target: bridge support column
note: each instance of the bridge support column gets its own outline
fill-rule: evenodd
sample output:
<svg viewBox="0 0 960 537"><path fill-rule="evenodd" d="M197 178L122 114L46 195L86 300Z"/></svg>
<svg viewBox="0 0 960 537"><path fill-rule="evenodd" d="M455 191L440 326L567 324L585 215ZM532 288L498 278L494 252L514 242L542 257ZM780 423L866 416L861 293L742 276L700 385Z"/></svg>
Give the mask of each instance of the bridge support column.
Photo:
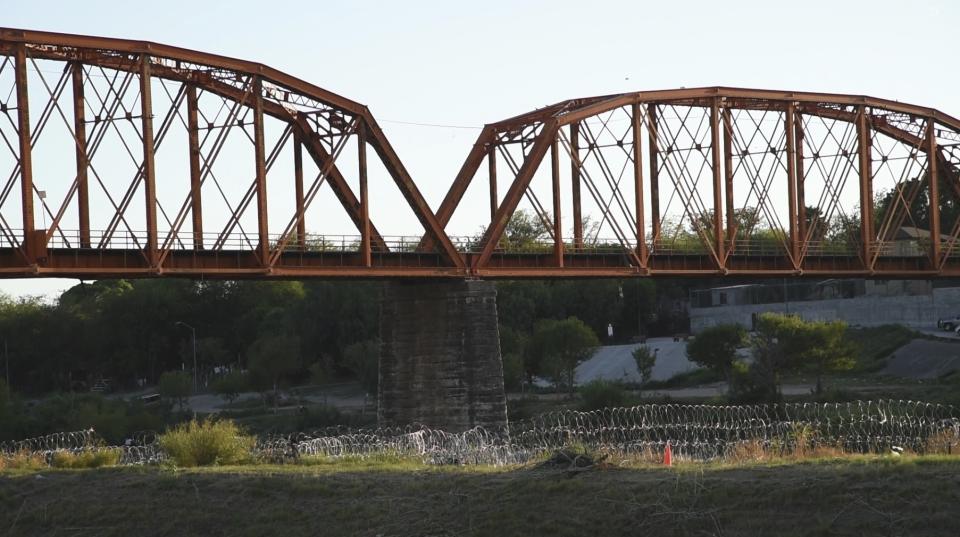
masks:
<svg viewBox="0 0 960 537"><path fill-rule="evenodd" d="M507 422L506 405L499 340L495 284L485 281L454 281L450 282L392 282L385 284L380 308L381 352L379 371L378 417L380 426L397 426L417 423L447 431L462 431L479 425L489 429L505 426Z"/></svg>

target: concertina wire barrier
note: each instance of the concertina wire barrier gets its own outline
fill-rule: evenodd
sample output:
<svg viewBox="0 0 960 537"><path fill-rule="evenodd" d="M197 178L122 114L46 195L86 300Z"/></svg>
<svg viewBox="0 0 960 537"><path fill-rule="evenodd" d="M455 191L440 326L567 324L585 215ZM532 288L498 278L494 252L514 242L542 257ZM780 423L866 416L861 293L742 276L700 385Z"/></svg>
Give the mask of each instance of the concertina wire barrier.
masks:
<svg viewBox="0 0 960 537"><path fill-rule="evenodd" d="M659 458L669 442L674 459L700 461L721 460L733 457L745 446L751 454L786 455L826 448L842 453L884 453L904 451L919 453L954 453L960 440L960 420L953 406L905 400L879 400L836 403L792 403L724 406L669 404L648 404L586 412L567 410L548 412L495 432L479 427L455 434L417 425L396 428L352 429L333 427L302 434L259 436L252 454L255 460L279 463L294 462L303 457L352 458L391 456L418 458L429 464L486 464L499 465L526 464L559 449L578 447L617 458ZM49 464L55 453L65 451L75 453L102 450L119 450L120 465L163 463L167 458L153 432L138 433L119 446L108 446L93 429L55 434L20 441L0 442L0 459L26 453L41 456Z"/></svg>

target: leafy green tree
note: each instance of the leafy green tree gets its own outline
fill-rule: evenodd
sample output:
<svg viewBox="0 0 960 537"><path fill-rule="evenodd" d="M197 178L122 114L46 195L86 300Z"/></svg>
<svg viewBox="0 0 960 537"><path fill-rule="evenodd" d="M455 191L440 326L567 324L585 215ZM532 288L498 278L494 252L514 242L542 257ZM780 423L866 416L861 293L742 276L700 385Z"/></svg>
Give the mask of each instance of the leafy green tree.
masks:
<svg viewBox="0 0 960 537"><path fill-rule="evenodd" d="M187 371L168 371L161 375L159 381L159 391L162 397L176 401L180 410L183 410L185 398L191 394L192 390L192 377Z"/></svg>
<svg viewBox="0 0 960 537"><path fill-rule="evenodd" d="M504 386L507 391L517 391L522 389L524 377L524 365L521 355L514 353L502 355L502 359Z"/></svg>
<svg viewBox="0 0 960 537"><path fill-rule="evenodd" d="M632 351L632 356L635 361L641 380L641 384L644 384L650 380L657 357L655 351L651 351L649 347L645 346L639 346Z"/></svg>
<svg viewBox="0 0 960 537"><path fill-rule="evenodd" d="M238 398L241 393L250 388L249 375L239 371L231 371L215 380L212 384L212 388L215 393L225 399L230 405Z"/></svg>
<svg viewBox="0 0 960 537"><path fill-rule="evenodd" d="M284 378L297 370L300 365L300 337L284 334L262 336L253 342L248 351L248 366L255 384L262 393L272 389L275 410L279 403L279 391L281 382Z"/></svg>
<svg viewBox="0 0 960 537"><path fill-rule="evenodd" d="M528 248L535 245L540 241L548 236L548 230L543 220L534 213L522 209L515 211L508 221L504 233L503 241L506 243L506 248Z"/></svg>
<svg viewBox="0 0 960 537"><path fill-rule="evenodd" d="M823 391L823 377L826 373L853 369L855 364L856 346L846 338L847 324L838 320L829 322L814 322L806 323L803 341L806 346L798 358L805 368L813 370L816 375L816 393L820 395Z"/></svg>
<svg viewBox="0 0 960 537"><path fill-rule="evenodd" d="M379 340L369 340L350 345L344 351L344 363L359 379L367 394L376 394L378 389L379 373L380 345Z"/></svg>
<svg viewBox="0 0 960 537"><path fill-rule="evenodd" d="M201 363L206 366L223 365L231 362L230 355L223 339L219 337L205 337L197 340L197 350Z"/></svg>
<svg viewBox="0 0 960 537"><path fill-rule="evenodd" d="M721 324L704 329L689 342L686 349L687 358L699 365L717 372L726 380L730 391L734 390L732 373L734 364L737 359L737 350L747 342L747 332L740 324Z"/></svg>
<svg viewBox="0 0 960 537"><path fill-rule="evenodd" d="M752 347L753 361L750 367L751 377L756 395L768 401L775 401L781 398L780 386L781 376L784 371L794 368L804 345L802 339L804 335L803 320L798 317L767 312L758 316L755 333L752 338Z"/></svg>
<svg viewBox="0 0 960 537"><path fill-rule="evenodd" d="M756 233L765 230L767 226L763 225L761 212L758 207L751 206L734 209L734 218L735 236L737 240L744 240L753 238ZM691 233L696 235L698 226L708 237L712 238L714 233L713 209L708 209L695 219L696 225L692 219L689 228ZM726 228L727 222L725 216L722 223L724 227L723 231L725 235L730 232Z"/></svg>
<svg viewBox="0 0 960 537"><path fill-rule="evenodd" d="M527 373L524 366L523 355L527 340L526 336L521 332L502 325L499 327L500 345L500 350L502 358L504 382L507 391L513 391L521 389Z"/></svg>
<svg viewBox="0 0 960 537"><path fill-rule="evenodd" d="M770 399L779 399L780 376L785 370L812 369L817 375L817 394L822 392L822 377L827 372L852 368L854 364L855 347L845 339L846 325L843 321L823 322L818 321L808 322L798 317L765 312L759 316L756 333L753 339L754 360L750 368L756 371L755 378L760 380L760 392Z"/></svg>
<svg viewBox="0 0 960 537"><path fill-rule="evenodd" d="M572 397L574 389L574 380L575 370L578 364L592 355L599 344L598 336L585 324L574 316L563 320L546 320L538 323L527 347L529 357L539 364L539 372L551 380L558 389L561 385L566 384Z"/></svg>

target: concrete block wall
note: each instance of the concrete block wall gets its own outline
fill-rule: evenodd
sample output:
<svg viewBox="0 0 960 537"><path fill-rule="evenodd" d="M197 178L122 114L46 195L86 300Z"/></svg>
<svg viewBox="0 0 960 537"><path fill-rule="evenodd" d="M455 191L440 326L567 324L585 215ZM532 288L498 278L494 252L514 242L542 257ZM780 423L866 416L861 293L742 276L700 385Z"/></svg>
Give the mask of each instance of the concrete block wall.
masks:
<svg viewBox="0 0 960 537"><path fill-rule="evenodd" d="M960 315L960 288L937 288L928 294L907 296L862 296L854 298L796 302L769 304L726 306L690 309L691 332L695 333L711 326L727 323L738 323L749 328L754 313L773 312L797 314L808 320L845 320L849 325L874 326L889 324L899 324L915 328L935 328L938 318Z"/></svg>
<svg viewBox="0 0 960 537"><path fill-rule="evenodd" d="M507 423L506 403L499 340L495 283L483 281L411 282L397 281L384 284L380 310L381 338L382 343L379 373L378 418L380 426L400 426L418 424L453 432L459 432L479 425L488 428L504 427Z"/></svg>

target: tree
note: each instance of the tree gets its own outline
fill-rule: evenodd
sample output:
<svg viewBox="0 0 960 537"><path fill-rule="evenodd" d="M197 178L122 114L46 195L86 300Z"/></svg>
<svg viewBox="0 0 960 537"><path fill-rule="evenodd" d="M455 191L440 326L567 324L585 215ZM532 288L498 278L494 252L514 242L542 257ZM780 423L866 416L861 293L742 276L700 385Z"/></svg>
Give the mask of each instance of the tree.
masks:
<svg viewBox="0 0 960 537"><path fill-rule="evenodd" d="M687 358L702 367L710 369L720 374L728 383L728 391L733 391L733 379L732 375L737 349L744 345L747 339L747 331L739 324L722 324L704 329L689 342L686 349Z"/></svg>
<svg viewBox="0 0 960 537"><path fill-rule="evenodd" d="M212 385L213 392L222 397L231 405L238 397L240 393L249 388L249 375L238 371L232 371L215 380Z"/></svg>
<svg viewBox="0 0 960 537"><path fill-rule="evenodd" d="M760 380L760 391L768 398L779 398L780 374L786 370L804 368L813 369L817 376L817 393L822 393L822 377L825 372L852 368L855 348L845 339L846 325L843 321L824 322L818 321L807 322L798 317L772 313L760 314L753 342L754 361L751 366L756 372L755 378Z"/></svg>
<svg viewBox="0 0 960 537"><path fill-rule="evenodd" d="M524 378L528 373L525 369L523 354L527 342L527 338L524 333L502 325L498 327L504 382L505 388L509 391L522 390Z"/></svg>
<svg viewBox="0 0 960 537"><path fill-rule="evenodd" d="M213 366L223 365L231 362L230 354L227 349L222 338L218 337L205 337L197 340L198 354L202 364L208 367Z"/></svg>
<svg viewBox="0 0 960 537"><path fill-rule="evenodd" d="M300 364L300 337L283 334L262 336L253 342L248 351L248 367L258 388L263 392L272 388L275 410L279 402L279 389L281 381L284 377L297 370Z"/></svg>
<svg viewBox="0 0 960 537"><path fill-rule="evenodd" d="M187 371L168 371L161 375L159 381L159 391L162 397L176 400L178 404L178 408L182 411L184 407L184 399L189 396L192 390L192 377Z"/></svg>
<svg viewBox="0 0 960 537"><path fill-rule="evenodd" d="M523 248L535 245L542 239L548 235L548 230L543 220L537 215L521 209L514 212L511 216L504 231L503 239L510 248Z"/></svg>
<svg viewBox="0 0 960 537"><path fill-rule="evenodd" d="M369 340L349 345L344 351L344 365L357 376L367 394L375 395L378 391L379 371L380 345L379 340Z"/></svg>
<svg viewBox="0 0 960 537"><path fill-rule="evenodd" d="M880 232L889 217L893 223L929 230L930 218L930 203L929 172L925 171L920 175L905 180L888 190L880 191L875 195L873 220L876 233ZM938 175L940 228L944 230L950 230L960 215L960 200L954 193L952 186L956 179L947 166L940 166ZM892 227L887 230L887 236L881 239L890 240L897 229Z"/></svg>
<svg viewBox="0 0 960 537"><path fill-rule="evenodd" d="M575 370L578 364L592 355L599 343L597 336L588 326L574 316L563 320L547 320L538 322L527 347L528 355L539 365L540 373L551 379L557 388L564 383L569 387L571 397L574 389L574 380Z"/></svg>
<svg viewBox="0 0 960 537"><path fill-rule="evenodd" d="M733 221L735 237L738 241L753 238L756 232L765 230L766 228L761 221L761 212L759 208L754 206L749 206L741 208L735 208L733 212ZM708 209L703 213L691 220L689 228L691 233L696 235L698 227L709 237L712 239L714 234L714 213L713 209ZM725 214L724 219L722 223L724 227L724 234L729 233Z"/></svg>
<svg viewBox="0 0 960 537"><path fill-rule="evenodd" d="M786 370L796 365L797 358L802 349L803 321L798 317L766 312L758 316L755 333L752 339L752 347L753 361L750 367L751 377L755 394L764 400L773 401L780 399L780 375Z"/></svg>
<svg viewBox="0 0 960 537"><path fill-rule="evenodd" d="M644 384L650 380L656 360L656 352L651 350L646 346L639 346L632 351L632 356L636 363L641 380L641 384Z"/></svg>
<svg viewBox="0 0 960 537"><path fill-rule="evenodd" d="M829 322L814 322L806 323L804 341L808 346L799 358L805 367L813 370L816 375L816 393L821 394L823 390L823 375L828 372L847 370L852 369L855 364L855 346L846 339L847 324L840 320Z"/></svg>

